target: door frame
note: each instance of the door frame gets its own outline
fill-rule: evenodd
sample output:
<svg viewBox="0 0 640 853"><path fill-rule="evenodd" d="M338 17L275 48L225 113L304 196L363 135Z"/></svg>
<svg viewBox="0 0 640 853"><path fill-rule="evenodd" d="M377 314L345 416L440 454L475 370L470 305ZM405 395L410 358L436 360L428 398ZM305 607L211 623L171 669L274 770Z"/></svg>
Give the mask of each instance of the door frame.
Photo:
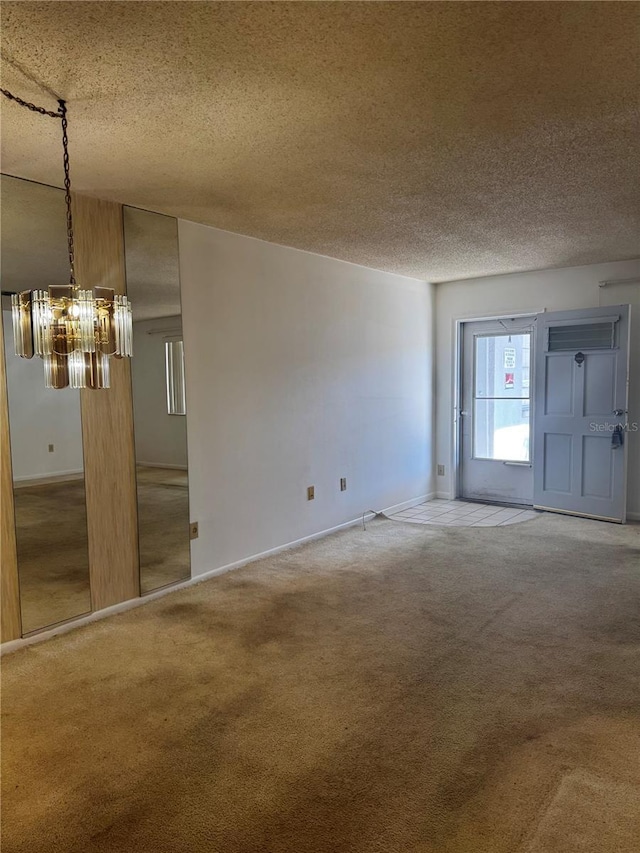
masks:
<svg viewBox="0 0 640 853"><path fill-rule="evenodd" d="M462 492L462 441L460 420L463 409L462 399L463 387L463 328L465 324L476 322L485 322L515 319L535 318L540 313L545 313L544 307L543 309L506 313L492 314L469 317L455 318L455 336L453 370L453 421L452 428L453 466L453 481L454 499L459 498ZM533 380L534 365L532 363L531 368ZM532 446L531 459L535 450Z"/></svg>

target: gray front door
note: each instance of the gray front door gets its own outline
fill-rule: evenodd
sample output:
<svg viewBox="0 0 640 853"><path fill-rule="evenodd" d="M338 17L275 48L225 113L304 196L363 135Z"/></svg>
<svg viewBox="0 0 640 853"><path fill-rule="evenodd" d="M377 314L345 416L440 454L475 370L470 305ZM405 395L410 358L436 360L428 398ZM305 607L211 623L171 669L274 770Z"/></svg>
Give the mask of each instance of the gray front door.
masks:
<svg viewBox="0 0 640 853"><path fill-rule="evenodd" d="M626 424L628 399L629 305L619 305L600 308L539 314L537 318L537 340L535 350L534 476L534 505L538 508L620 522L626 520L626 473L627 443Z"/></svg>

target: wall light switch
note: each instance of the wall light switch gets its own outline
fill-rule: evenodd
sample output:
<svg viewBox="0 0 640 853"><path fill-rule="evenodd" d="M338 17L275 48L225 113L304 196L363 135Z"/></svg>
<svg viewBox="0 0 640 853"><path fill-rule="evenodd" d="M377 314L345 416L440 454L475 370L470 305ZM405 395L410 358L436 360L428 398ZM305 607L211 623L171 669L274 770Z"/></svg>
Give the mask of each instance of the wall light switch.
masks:
<svg viewBox="0 0 640 853"><path fill-rule="evenodd" d="M49 453L53 453L54 451L54 444L49 444L48 447L48 451Z"/></svg>
<svg viewBox="0 0 640 853"><path fill-rule="evenodd" d="M445 474L445 466L440 464L438 465L437 466L437 475L440 476L444 476Z"/></svg>
<svg viewBox="0 0 640 853"><path fill-rule="evenodd" d="M340 479L340 490L344 492L347 488L347 484L346 477L345 479L344 477Z"/></svg>
<svg viewBox="0 0 640 853"><path fill-rule="evenodd" d="M194 522L190 523L190 539L193 540L198 538L199 533L198 526L198 522Z"/></svg>
<svg viewBox="0 0 640 853"><path fill-rule="evenodd" d="M314 500L315 494L315 490L314 486L309 486L307 489L307 498L309 501Z"/></svg>

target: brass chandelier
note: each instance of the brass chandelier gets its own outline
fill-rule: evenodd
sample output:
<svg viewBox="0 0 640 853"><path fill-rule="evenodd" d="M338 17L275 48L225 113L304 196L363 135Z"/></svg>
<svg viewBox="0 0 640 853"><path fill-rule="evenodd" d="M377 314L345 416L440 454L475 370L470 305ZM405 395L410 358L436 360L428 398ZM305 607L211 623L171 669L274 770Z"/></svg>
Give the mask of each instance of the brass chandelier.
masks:
<svg viewBox="0 0 640 853"><path fill-rule="evenodd" d="M105 389L110 387L110 357L130 357L132 353L132 320L131 305L127 297L105 287L82 288L76 284L74 268L74 243L68 146L66 101L59 100L59 111L49 111L21 99L4 89L0 89L5 97L42 115L61 119L62 129L65 196L70 277L69 285L53 285L45 289L15 293L11 296L15 354L28 359L36 355L43 359L46 387L60 389L68 387L75 388Z"/></svg>

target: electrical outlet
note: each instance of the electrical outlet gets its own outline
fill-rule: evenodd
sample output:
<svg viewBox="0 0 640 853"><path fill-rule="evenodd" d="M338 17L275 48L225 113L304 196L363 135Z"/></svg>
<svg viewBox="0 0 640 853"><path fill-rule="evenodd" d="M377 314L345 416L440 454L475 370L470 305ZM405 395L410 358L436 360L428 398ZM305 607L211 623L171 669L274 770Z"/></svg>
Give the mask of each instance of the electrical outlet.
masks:
<svg viewBox="0 0 640 853"><path fill-rule="evenodd" d="M54 451L54 444L49 444L48 447L48 451L49 453L53 453Z"/></svg>
<svg viewBox="0 0 640 853"><path fill-rule="evenodd" d="M347 488L347 484L346 477L345 479L344 477L340 479L340 490L344 492Z"/></svg>
<svg viewBox="0 0 640 853"><path fill-rule="evenodd" d="M309 486L307 489L307 498L309 501L314 500L315 494L315 490L314 486Z"/></svg>
<svg viewBox="0 0 640 853"><path fill-rule="evenodd" d="M437 466L437 475L440 476L444 476L445 474L445 466L440 464L438 465Z"/></svg>
<svg viewBox="0 0 640 853"><path fill-rule="evenodd" d="M191 523L190 524L190 539L192 540L197 539L199 535L198 522L193 522Z"/></svg>

